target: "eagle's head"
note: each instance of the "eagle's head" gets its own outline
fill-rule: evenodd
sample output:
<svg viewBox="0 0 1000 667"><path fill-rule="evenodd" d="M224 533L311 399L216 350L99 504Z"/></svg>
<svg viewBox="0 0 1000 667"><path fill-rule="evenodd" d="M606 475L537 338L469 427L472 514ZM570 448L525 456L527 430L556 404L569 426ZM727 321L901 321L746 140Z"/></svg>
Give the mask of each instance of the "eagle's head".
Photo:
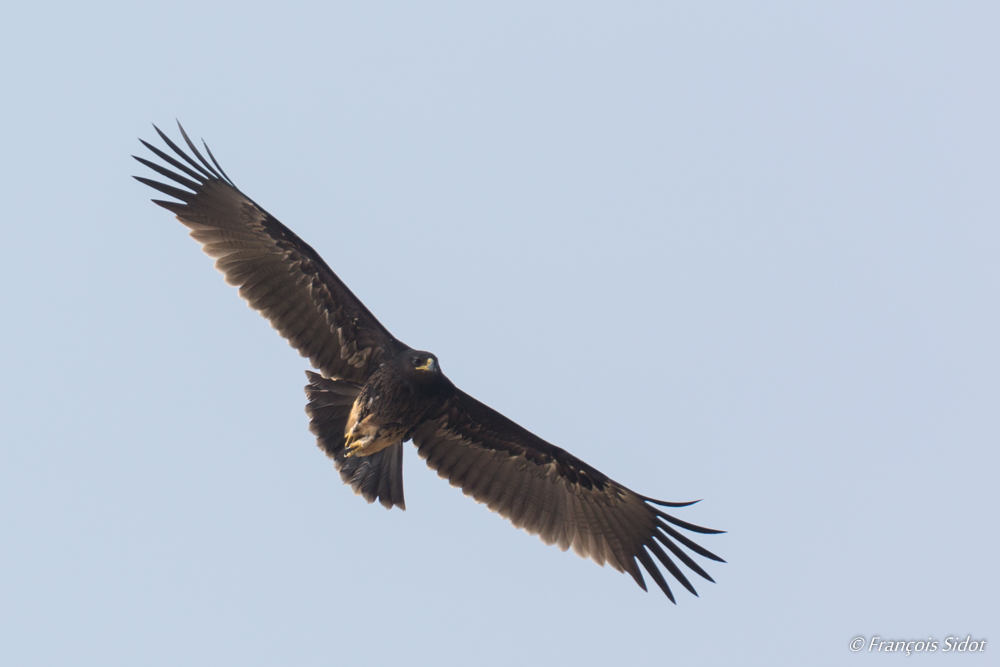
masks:
<svg viewBox="0 0 1000 667"><path fill-rule="evenodd" d="M443 377L437 357L433 354L425 351L408 350L399 357L399 371L403 377L413 382L424 384L432 384Z"/></svg>

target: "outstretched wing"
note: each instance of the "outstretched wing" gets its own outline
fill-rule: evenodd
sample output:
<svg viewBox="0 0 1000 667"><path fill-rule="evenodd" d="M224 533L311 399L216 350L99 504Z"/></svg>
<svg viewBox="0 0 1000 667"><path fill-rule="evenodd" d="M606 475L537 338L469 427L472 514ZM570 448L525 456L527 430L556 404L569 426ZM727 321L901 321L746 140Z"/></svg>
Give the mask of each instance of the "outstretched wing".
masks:
<svg viewBox="0 0 1000 667"><path fill-rule="evenodd" d="M384 357L397 355L404 347L378 321L310 246L239 190L227 176L205 144L211 163L202 156L181 126L180 131L195 160L153 126L176 157L142 140L143 144L172 169L134 155L138 161L185 189L138 176L134 178L180 202L152 200L176 215L178 220L191 230L190 235L201 244L205 253L216 259L215 267L224 274L226 282L239 288L239 292L252 308L260 312L285 339L327 377L363 383Z"/></svg>
<svg viewBox="0 0 1000 667"><path fill-rule="evenodd" d="M708 581L714 580L680 547L715 561L725 562L678 531L675 527L698 533L713 534L723 532L688 524L658 509L655 505L679 507L693 503L668 503L638 495L567 452L548 443L458 389L435 415L420 425L412 435L419 454L438 475L519 527L564 550L572 547L577 554L630 574L642 589L647 590L637 560L673 602L674 598L657 562L694 595L696 591L671 556Z"/></svg>

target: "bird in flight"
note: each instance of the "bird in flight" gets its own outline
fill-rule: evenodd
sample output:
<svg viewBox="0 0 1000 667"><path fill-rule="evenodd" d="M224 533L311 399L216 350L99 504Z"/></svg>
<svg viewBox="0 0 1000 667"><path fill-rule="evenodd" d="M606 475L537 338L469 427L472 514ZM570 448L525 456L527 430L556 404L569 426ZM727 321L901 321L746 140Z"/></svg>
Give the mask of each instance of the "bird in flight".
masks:
<svg viewBox="0 0 1000 667"><path fill-rule="evenodd" d="M554 446L457 388L443 373L436 355L411 348L394 337L336 275L315 250L236 187L203 142L207 160L178 123L188 153L153 126L172 154L140 139L166 166L138 156L134 158L174 184L137 176L137 180L177 201L152 200L177 216L232 287L320 372L307 371L307 413L319 447L332 459L343 481L369 502L405 509L402 476L403 443L411 439L426 464L469 496L545 542L629 574L643 590L647 590L639 563L671 601L677 603L658 564L692 594L698 593L674 559L704 579L715 582L689 554L725 562L677 529L708 535L723 532L694 525L670 515L660 507L680 508L697 502L664 502L633 492L561 448Z"/></svg>

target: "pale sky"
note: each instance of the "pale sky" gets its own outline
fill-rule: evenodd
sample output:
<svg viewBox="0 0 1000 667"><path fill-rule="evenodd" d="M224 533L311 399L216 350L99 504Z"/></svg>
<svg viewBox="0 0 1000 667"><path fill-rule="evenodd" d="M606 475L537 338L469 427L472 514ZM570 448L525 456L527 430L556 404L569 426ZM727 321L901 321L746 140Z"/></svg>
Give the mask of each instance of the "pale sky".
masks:
<svg viewBox="0 0 1000 667"><path fill-rule="evenodd" d="M21 4L5 9L0 96L6 331L0 366L0 665L554 665L881 664L895 657L850 649L852 639L987 639L986 651L960 658L963 664L994 664L1000 645L998 554L1000 402L1000 5L901 2L810 3L491 3L321 3ZM306 428L304 361L242 302L176 221L133 178L154 122L176 137L175 118L204 140L239 187L311 244L392 333L414 347L433 351L457 386L641 494L672 501L705 499L676 517L729 532L697 539L729 563L702 563L718 583L697 582L698 599L676 585L677 605L610 569L543 545L440 480L406 448L406 512L368 505L344 486ZM939 650L907 659L930 665L955 659Z"/></svg>

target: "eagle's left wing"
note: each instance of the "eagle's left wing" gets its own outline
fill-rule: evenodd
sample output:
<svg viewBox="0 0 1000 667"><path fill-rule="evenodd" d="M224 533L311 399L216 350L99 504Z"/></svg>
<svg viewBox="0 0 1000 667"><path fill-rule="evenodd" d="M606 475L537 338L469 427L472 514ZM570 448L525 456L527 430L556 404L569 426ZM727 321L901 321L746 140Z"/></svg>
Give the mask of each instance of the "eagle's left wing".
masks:
<svg viewBox="0 0 1000 667"><path fill-rule="evenodd" d="M137 180L179 201L153 200L176 215L215 263L229 284L238 287L240 295L326 377L364 383L385 358L392 357L405 349L336 275L314 249L235 186L205 146L210 161L203 156L181 127L180 131L194 158L154 127L174 156L144 141L143 145L170 167L139 157L134 158L176 185L136 176Z"/></svg>
<svg viewBox="0 0 1000 667"><path fill-rule="evenodd" d="M674 526L705 535L723 532L696 526L672 517L654 505L679 507L691 504L657 501L629 490L564 450L550 444L458 389L439 410L412 433L419 455L443 478L519 527L564 550L572 547L577 554L630 574L645 591L646 586L636 561L640 562L671 601L675 599L656 561L693 594L697 592L669 554L706 580L715 581L681 548L719 562L725 562L678 531Z"/></svg>

